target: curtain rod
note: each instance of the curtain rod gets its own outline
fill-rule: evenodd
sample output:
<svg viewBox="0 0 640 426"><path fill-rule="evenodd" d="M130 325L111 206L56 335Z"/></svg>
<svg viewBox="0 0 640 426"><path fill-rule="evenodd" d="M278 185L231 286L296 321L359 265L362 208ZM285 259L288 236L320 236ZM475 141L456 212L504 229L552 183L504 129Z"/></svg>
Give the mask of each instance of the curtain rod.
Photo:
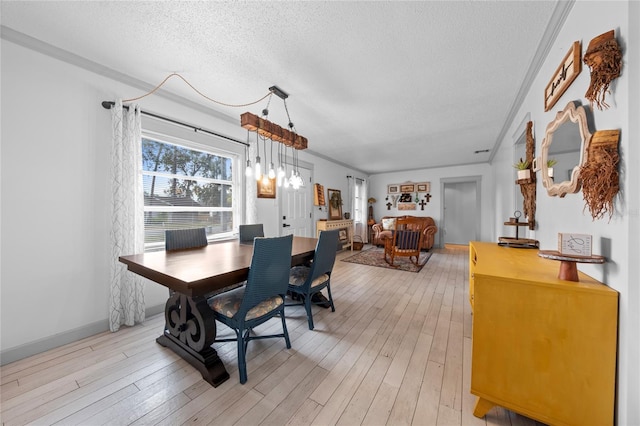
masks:
<svg viewBox="0 0 640 426"><path fill-rule="evenodd" d="M211 131L169 118L152 113L141 110L140 111L141 114L155 118L165 121L192 129L196 132L202 132L231 141L237 143L247 146L249 146L249 144L245 142ZM110 109L115 105L115 101L104 101L100 104L106 109ZM122 107L127 110L130 108L127 106Z"/></svg>

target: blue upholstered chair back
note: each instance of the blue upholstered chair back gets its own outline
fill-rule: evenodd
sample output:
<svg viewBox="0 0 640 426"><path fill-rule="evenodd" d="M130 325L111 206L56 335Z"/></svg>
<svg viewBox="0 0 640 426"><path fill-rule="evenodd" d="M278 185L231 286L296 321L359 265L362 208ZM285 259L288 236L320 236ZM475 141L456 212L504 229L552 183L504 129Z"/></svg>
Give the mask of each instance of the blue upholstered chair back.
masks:
<svg viewBox="0 0 640 426"><path fill-rule="evenodd" d="M264 237L263 224L244 224L239 226L239 241L242 243L253 243L253 240L257 237Z"/></svg>
<svg viewBox="0 0 640 426"><path fill-rule="evenodd" d="M328 274L330 275L334 265L336 256L336 247L339 241L339 230L331 230L329 231L321 231L316 248L310 273L306 285L308 285L318 277L324 274Z"/></svg>
<svg viewBox="0 0 640 426"><path fill-rule="evenodd" d="M293 235L283 236L284 237L265 238L259 237L254 239L253 255L243 299L235 318L240 319L245 318L248 311L259 303L274 296L280 295L284 299L289 281Z"/></svg>
<svg viewBox="0 0 640 426"><path fill-rule="evenodd" d="M192 229L168 230L165 231L165 250L169 251L207 246L208 243L205 228L196 228Z"/></svg>

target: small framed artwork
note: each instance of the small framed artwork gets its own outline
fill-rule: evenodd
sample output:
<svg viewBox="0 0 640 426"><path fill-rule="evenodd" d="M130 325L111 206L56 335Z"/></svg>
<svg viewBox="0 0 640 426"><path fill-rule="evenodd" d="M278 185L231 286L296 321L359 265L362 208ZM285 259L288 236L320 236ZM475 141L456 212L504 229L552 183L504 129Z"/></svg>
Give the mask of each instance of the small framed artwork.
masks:
<svg viewBox="0 0 640 426"><path fill-rule="evenodd" d="M276 178L270 179L265 183L263 183L263 180L257 181L257 198L276 198Z"/></svg>
<svg viewBox="0 0 640 426"><path fill-rule="evenodd" d="M388 185L388 194L396 194L400 192L399 186L395 184L390 184L392 185Z"/></svg>
<svg viewBox="0 0 640 426"><path fill-rule="evenodd" d="M338 220L342 219L342 204L343 204L341 196L341 191L333 189L328 189L328 202L329 220Z"/></svg>
<svg viewBox="0 0 640 426"><path fill-rule="evenodd" d="M420 183L417 183L416 186L416 192L421 193L426 193L430 192L430 182L424 182Z"/></svg>
<svg viewBox="0 0 640 426"><path fill-rule="evenodd" d="M413 184L401 184L400 187L400 192L403 193L415 192L415 185Z"/></svg>
<svg viewBox="0 0 640 426"><path fill-rule="evenodd" d="M401 202L399 203L398 204L398 210L416 210L416 204L414 203L405 202Z"/></svg>
<svg viewBox="0 0 640 426"><path fill-rule="evenodd" d="M581 45L580 41L575 41L556 70L545 89L544 98L544 108L545 112L551 109L572 83L581 71Z"/></svg>
<svg viewBox="0 0 640 426"><path fill-rule="evenodd" d="M339 232L339 240L342 242L347 241L347 231L344 229L340 229Z"/></svg>

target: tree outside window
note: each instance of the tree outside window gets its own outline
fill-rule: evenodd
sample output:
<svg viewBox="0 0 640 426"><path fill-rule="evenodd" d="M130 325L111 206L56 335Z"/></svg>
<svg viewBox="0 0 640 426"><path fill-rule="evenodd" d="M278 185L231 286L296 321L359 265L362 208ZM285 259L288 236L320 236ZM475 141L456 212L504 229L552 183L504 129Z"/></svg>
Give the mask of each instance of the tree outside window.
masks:
<svg viewBox="0 0 640 426"><path fill-rule="evenodd" d="M233 197L233 158L227 155L199 150L148 138L142 138L142 148L144 203L145 243L147 247L164 242L164 230L205 227L209 238L232 232L234 220Z"/></svg>

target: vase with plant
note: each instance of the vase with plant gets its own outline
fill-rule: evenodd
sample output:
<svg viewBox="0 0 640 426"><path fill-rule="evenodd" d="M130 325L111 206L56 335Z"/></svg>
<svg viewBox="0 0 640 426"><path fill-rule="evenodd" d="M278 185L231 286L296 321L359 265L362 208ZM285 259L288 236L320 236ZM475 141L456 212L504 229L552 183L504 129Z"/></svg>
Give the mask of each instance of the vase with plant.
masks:
<svg viewBox="0 0 640 426"><path fill-rule="evenodd" d="M527 179L531 178L530 177L530 172L529 165L530 165L529 161L521 159L512 166L518 171L518 180Z"/></svg>
<svg viewBox="0 0 640 426"><path fill-rule="evenodd" d="M556 163L557 165L557 160L553 159L548 159L547 162L547 171L548 177L553 178L554 176L554 171L553 167Z"/></svg>

